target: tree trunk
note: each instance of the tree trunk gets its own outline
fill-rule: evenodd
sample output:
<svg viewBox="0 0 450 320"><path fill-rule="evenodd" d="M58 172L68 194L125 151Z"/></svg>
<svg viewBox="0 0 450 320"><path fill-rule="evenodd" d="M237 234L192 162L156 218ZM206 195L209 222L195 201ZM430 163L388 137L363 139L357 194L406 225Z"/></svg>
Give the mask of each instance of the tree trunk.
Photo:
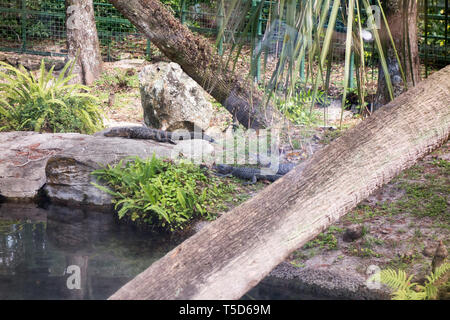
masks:
<svg viewBox="0 0 450 320"><path fill-rule="evenodd" d="M417 33L418 35L417 23L418 5L416 0L387 0L383 2L383 8L401 63L406 79L408 88L412 87L420 81L420 73L419 69L420 65ZM397 59L384 23L381 23L380 37L384 49L387 62L390 77L394 90L393 94L395 98L407 89L403 81ZM390 97L383 70L380 64L379 71L378 87L375 102L376 109L386 104L390 101Z"/></svg>
<svg viewBox="0 0 450 320"><path fill-rule="evenodd" d="M159 0L109 0L113 5L158 47L170 60L179 64L185 72L207 91L231 113L244 127L257 129L270 126L274 120L279 120L280 116L270 105L265 106L262 92L249 81L244 80L243 76L232 72L230 67L225 70L223 61L216 51L205 38L194 34L185 26L180 23L165 7Z"/></svg>
<svg viewBox="0 0 450 320"><path fill-rule="evenodd" d="M93 4L92 0L66 0L66 27L67 33L68 59L77 59L74 69L74 72L77 76L74 81L88 85L92 84L100 75L102 62L96 26L95 21Z"/></svg>
<svg viewBox="0 0 450 320"><path fill-rule="evenodd" d="M326 147L320 150L303 166L299 166L249 200L204 228L171 251L115 293L109 299L238 299L262 279L294 250L300 247L345 214L380 186L386 183L401 171L414 164L416 160L444 143L450 134L450 65L400 96Z"/></svg>

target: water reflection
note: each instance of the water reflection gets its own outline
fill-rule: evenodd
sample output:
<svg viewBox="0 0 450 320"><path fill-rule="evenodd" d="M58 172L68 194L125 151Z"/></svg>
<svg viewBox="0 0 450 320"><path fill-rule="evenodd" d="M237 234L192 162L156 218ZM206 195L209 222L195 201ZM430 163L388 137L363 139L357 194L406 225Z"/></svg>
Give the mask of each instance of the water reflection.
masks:
<svg viewBox="0 0 450 320"><path fill-rule="evenodd" d="M10 204L5 203L0 205L0 299L105 299L127 282L175 246L182 239L173 239L166 235L138 232L130 227L117 224L112 214L76 209L65 208L52 206L45 210L26 205ZM79 283L72 281L78 276L77 272L66 273L67 266L76 266L79 271ZM67 285L68 281L80 288L70 290Z"/></svg>

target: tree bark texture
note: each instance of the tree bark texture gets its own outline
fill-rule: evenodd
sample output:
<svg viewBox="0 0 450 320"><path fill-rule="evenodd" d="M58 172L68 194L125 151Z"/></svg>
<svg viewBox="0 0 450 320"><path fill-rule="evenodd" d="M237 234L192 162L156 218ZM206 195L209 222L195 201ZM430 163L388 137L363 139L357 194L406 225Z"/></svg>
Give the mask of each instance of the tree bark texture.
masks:
<svg viewBox="0 0 450 320"><path fill-rule="evenodd" d="M93 0L66 0L66 27L67 33L68 59L77 59L73 72L78 76L74 78L74 82L90 85L100 76L102 64L101 55L94 14Z"/></svg>
<svg viewBox="0 0 450 320"><path fill-rule="evenodd" d="M298 166L282 178L266 188L251 199L221 217L182 243L112 295L109 299L238 299L262 279L294 250L302 246L353 208L375 190L447 140L450 134L450 66L447 66L395 99L326 147L318 151L302 166Z"/></svg>
<svg viewBox="0 0 450 320"><path fill-rule="evenodd" d="M278 122L280 115L274 110L270 104L266 105L261 91L249 81L245 80L243 75L236 74L229 68L224 68L224 63L214 47L203 37L192 33L186 26L182 25L160 1L156 0L109 0L113 5L158 47L170 60L179 64L185 72L207 91L231 113L244 127L257 129L271 126L274 120Z"/></svg>
<svg viewBox="0 0 450 320"><path fill-rule="evenodd" d="M417 35L418 31L417 26L418 4L416 0L387 0L383 2L383 7L392 37L405 75L408 89L420 82L420 64ZM393 94L395 98L407 89L402 79L400 68L385 25L381 22L380 38L385 52L390 77L394 90ZM379 72L378 85L375 104L376 107L381 107L389 102L390 98L383 70L380 63Z"/></svg>

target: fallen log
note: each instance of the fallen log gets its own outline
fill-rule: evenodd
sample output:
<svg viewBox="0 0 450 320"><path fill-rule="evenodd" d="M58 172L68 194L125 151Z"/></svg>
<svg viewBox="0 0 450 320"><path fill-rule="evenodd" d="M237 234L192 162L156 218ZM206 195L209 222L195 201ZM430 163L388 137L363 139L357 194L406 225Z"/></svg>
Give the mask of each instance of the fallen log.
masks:
<svg viewBox="0 0 450 320"><path fill-rule="evenodd" d="M291 253L345 214L375 190L447 140L450 134L450 66L447 66L376 112L369 118L315 154L303 169L298 167L262 191L253 198L223 216L178 246L112 295L109 299L238 299L262 279Z"/></svg>

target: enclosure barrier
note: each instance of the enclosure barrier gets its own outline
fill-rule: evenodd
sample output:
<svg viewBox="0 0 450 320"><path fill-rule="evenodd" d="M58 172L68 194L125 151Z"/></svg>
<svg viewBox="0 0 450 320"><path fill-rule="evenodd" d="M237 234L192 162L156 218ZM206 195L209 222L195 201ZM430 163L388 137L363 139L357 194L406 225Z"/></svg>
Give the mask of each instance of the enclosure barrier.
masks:
<svg viewBox="0 0 450 320"><path fill-rule="evenodd" d="M66 56L65 5L64 0L0 0L0 51L6 51L41 55L46 56ZM102 55L106 61L111 61L126 58L150 58L152 52L150 42L106 0L100 0L94 3L94 8L98 34L101 46ZM421 0L420 4L419 27L420 32L419 45L420 55L426 67L426 75L429 65L436 64L444 65L450 62L449 41L448 0ZM224 17L222 12L205 3L189 0L181 0L180 8L168 6L180 21L194 31L210 36L215 37L223 24ZM258 41L262 39L268 19L266 14L270 6L277 1L264 1L263 8L259 15L256 32L251 32L257 35L257 39L250 39L249 35L237 35L247 36L249 41ZM225 36L218 40L218 53L223 54L223 42L234 38ZM260 60L254 68L254 77L260 80ZM335 29L342 32L345 27L343 23L338 20ZM259 5L262 0L250 0L252 9ZM373 44L366 44L365 49L369 52L374 53ZM376 54L372 54L372 65L376 65ZM300 68L300 77L304 79L304 68ZM349 87L353 87L353 77L350 77ZM351 75L354 68L352 62Z"/></svg>

